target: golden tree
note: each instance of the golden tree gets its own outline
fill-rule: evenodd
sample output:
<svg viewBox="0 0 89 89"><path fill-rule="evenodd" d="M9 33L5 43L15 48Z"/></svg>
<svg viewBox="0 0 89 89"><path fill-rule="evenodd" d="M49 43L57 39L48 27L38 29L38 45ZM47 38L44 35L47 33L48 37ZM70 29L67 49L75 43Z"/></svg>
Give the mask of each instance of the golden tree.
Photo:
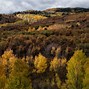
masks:
<svg viewBox="0 0 89 89"><path fill-rule="evenodd" d="M29 76L29 65L28 65L23 61L21 59L17 59L19 60L15 60L17 61L15 62L13 67L12 70L12 71L8 80L5 88L8 89L32 89L31 80Z"/></svg>
<svg viewBox="0 0 89 89"><path fill-rule="evenodd" d="M14 55L12 50L6 50L2 56L1 58L2 62L2 64L5 68L6 76L8 77L11 70L14 64L16 59L17 59Z"/></svg>
<svg viewBox="0 0 89 89"><path fill-rule="evenodd" d="M50 62L50 71L52 71L52 70L56 72L61 68L59 67L66 65L66 59L65 58L63 59L58 59L57 57L53 57L55 58Z"/></svg>
<svg viewBox="0 0 89 89"><path fill-rule="evenodd" d="M47 59L43 56L40 54L39 55L35 57L34 65L37 71L37 73L41 73L45 72L45 71L47 67Z"/></svg>
<svg viewBox="0 0 89 89"><path fill-rule="evenodd" d="M14 55L12 50L6 50L2 56L2 61L3 65L6 65L13 66L14 62L15 62L16 58Z"/></svg>
<svg viewBox="0 0 89 89"><path fill-rule="evenodd" d="M82 89L83 86L82 85L83 80L84 76L84 73L83 66L86 60L86 57L82 50L77 50L77 52L76 50L74 54L68 62L67 64L67 68L68 72L67 75L68 81L67 79L68 89Z"/></svg>

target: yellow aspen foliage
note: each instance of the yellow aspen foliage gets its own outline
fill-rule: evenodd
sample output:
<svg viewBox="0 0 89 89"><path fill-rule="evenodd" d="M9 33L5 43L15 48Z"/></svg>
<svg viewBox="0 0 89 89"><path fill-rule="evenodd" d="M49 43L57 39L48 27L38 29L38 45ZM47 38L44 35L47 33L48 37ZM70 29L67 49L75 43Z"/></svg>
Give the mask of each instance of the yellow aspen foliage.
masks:
<svg viewBox="0 0 89 89"><path fill-rule="evenodd" d="M7 50L7 52L6 50L2 56L2 64L4 65L8 65L8 63L10 67L10 64L13 65L15 61L16 57L14 55L12 50Z"/></svg>
<svg viewBox="0 0 89 89"><path fill-rule="evenodd" d="M16 60L17 59L14 55L12 50L6 50L2 56L1 58L2 62L3 67L4 65L5 72L5 76L8 77L9 77L9 75Z"/></svg>
<svg viewBox="0 0 89 89"><path fill-rule="evenodd" d="M38 31L42 31L43 29L43 27L42 26L38 26L40 27L36 30Z"/></svg>
<svg viewBox="0 0 89 89"><path fill-rule="evenodd" d="M35 28L33 28L29 27L28 29L28 33L29 32L35 31Z"/></svg>
<svg viewBox="0 0 89 89"><path fill-rule="evenodd" d="M56 72L55 77L56 84L58 88L59 89L61 88L61 81L58 74Z"/></svg>
<svg viewBox="0 0 89 89"><path fill-rule="evenodd" d="M7 52L6 50L2 56L2 58L8 59L13 56L13 51L11 50L7 50Z"/></svg>
<svg viewBox="0 0 89 89"><path fill-rule="evenodd" d="M5 76L1 76L0 74L0 89L4 89L6 82L6 77Z"/></svg>
<svg viewBox="0 0 89 89"><path fill-rule="evenodd" d="M0 59L0 77L5 75L5 71L4 66L2 63L1 58Z"/></svg>
<svg viewBox="0 0 89 89"><path fill-rule="evenodd" d="M4 66L3 64L2 66L1 57L0 60L0 89L4 89L6 81L5 71Z"/></svg>
<svg viewBox="0 0 89 89"><path fill-rule="evenodd" d="M83 89L89 89L89 69L88 67L85 71L85 77L83 81Z"/></svg>
<svg viewBox="0 0 89 89"><path fill-rule="evenodd" d="M88 67L89 69L89 57L85 59L87 60L86 61L84 65L84 69L85 71Z"/></svg>
<svg viewBox="0 0 89 89"><path fill-rule="evenodd" d="M5 87L5 89L32 89L31 80L29 76L29 65L28 65L23 61L21 59L17 59L14 64L14 65L12 69L12 71L9 78Z"/></svg>
<svg viewBox="0 0 89 89"><path fill-rule="evenodd" d="M53 57L55 58L50 62L50 71L53 71L51 70L56 71L60 68L60 61L61 60L57 59L57 57Z"/></svg>
<svg viewBox="0 0 89 89"><path fill-rule="evenodd" d="M10 64L10 67L13 67L15 62L17 59L14 55L13 58L12 56L9 60Z"/></svg>
<svg viewBox="0 0 89 89"><path fill-rule="evenodd" d="M3 65L7 65L7 61L8 63L10 56L11 58L13 54L12 50L7 50L7 52L6 50L2 56L2 61Z"/></svg>
<svg viewBox="0 0 89 89"><path fill-rule="evenodd" d="M87 61L84 66L85 73L83 81L83 89L89 89L89 58L87 58Z"/></svg>
<svg viewBox="0 0 89 89"><path fill-rule="evenodd" d="M68 89L82 89L83 85L82 87L82 83L84 76L83 66L86 60L86 56L85 55L82 51L83 50L77 50L77 52L76 50L74 54L68 62L67 64L67 68L68 72L67 75L68 81L67 79Z"/></svg>
<svg viewBox="0 0 89 89"><path fill-rule="evenodd" d="M37 71L37 73L41 73L45 72L45 71L47 67L47 59L43 56L40 54L39 55L35 57L34 65Z"/></svg>
<svg viewBox="0 0 89 89"><path fill-rule="evenodd" d="M57 59L61 62L59 62L60 66L66 66L67 61L66 58L61 58L63 59Z"/></svg>
<svg viewBox="0 0 89 89"><path fill-rule="evenodd" d="M39 15L29 14L20 14L16 15L17 17L29 22L35 22L42 19L46 19L47 17Z"/></svg>
<svg viewBox="0 0 89 89"><path fill-rule="evenodd" d="M56 89L57 86L57 89L61 89L61 81L58 74L56 73L54 77L53 75L51 82L51 86L54 87L53 89L55 88Z"/></svg>
<svg viewBox="0 0 89 89"><path fill-rule="evenodd" d="M26 74L30 71L28 71L29 69L29 65L26 63L21 59L17 59L14 64L13 69L12 67L12 71L10 75L11 76L20 76L21 75L28 76L28 74Z"/></svg>
<svg viewBox="0 0 89 89"><path fill-rule="evenodd" d="M64 82L61 86L61 89L67 89L67 86Z"/></svg>

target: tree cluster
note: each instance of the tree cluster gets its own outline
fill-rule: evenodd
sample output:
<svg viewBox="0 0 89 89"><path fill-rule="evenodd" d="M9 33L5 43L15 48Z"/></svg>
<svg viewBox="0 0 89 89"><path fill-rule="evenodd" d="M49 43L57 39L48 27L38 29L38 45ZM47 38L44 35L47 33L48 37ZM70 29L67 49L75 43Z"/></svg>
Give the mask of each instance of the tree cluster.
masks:
<svg viewBox="0 0 89 89"><path fill-rule="evenodd" d="M82 50L77 50L70 59L68 62L66 59L67 58L58 58L56 55L53 59L49 59L45 57L41 54L40 54L34 58L30 56L31 57L26 56L28 57L19 58L14 55L12 50L9 49L4 52L4 53L0 58L0 89L46 89L44 88L49 89L88 89L89 87L89 77L88 79L89 71L89 58L87 57L86 56Z"/></svg>

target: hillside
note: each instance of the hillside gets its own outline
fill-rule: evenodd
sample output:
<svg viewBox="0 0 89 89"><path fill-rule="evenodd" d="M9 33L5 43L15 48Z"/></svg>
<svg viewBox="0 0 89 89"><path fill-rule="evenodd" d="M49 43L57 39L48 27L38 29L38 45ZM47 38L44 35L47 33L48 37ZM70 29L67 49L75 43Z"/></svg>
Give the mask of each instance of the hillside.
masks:
<svg viewBox="0 0 89 89"><path fill-rule="evenodd" d="M0 89L88 89L89 87L89 82L87 77L89 74L89 44L89 9L81 8L52 8L45 10L41 11L31 10L21 12L17 12L12 14L0 14L0 76Z"/></svg>
<svg viewBox="0 0 89 89"><path fill-rule="evenodd" d="M35 39L36 35L37 36L39 37L40 35L45 36L45 38L47 39L42 39L44 42L43 48L39 48L41 49L37 52L40 52L44 50L41 50L49 45L54 44L62 46L66 44L65 43L67 44L64 48L64 49L70 45L65 42L69 41L67 40L72 41L73 46L75 45L75 49L74 46L73 49L74 51L76 48L81 49L83 49L88 56L89 54L89 21L89 13L88 9L79 8L58 8L49 9L42 11L30 11L18 12L11 15L2 15L0 16L1 20L0 21L0 36L1 36L0 40L1 44L5 39L9 45L5 47L1 47L1 48L3 51L0 50L1 51L0 54L2 54L4 50L6 50L10 44L11 43L8 43L8 40L13 40L13 39L17 38L18 40L18 35L21 35L22 37L31 36ZM59 40L58 37L59 36L66 40L63 44L59 42L62 41L62 40L63 39ZM47 44L45 44L45 40L48 39L51 39L52 41L53 42L49 42L49 40L48 40ZM54 40L54 37L51 37L54 36L58 38ZM50 13L50 11L54 11L54 13ZM28 42L28 48L30 45ZM22 45L22 44L19 44L19 46ZM12 43L15 45L17 44ZM42 41L41 45L43 43ZM35 45L37 44L35 43L34 43ZM12 49L14 49L13 46ZM40 44L39 42L39 44L38 47ZM24 51L26 50L25 48ZM63 9L63 11L61 10ZM68 9L68 13L67 11ZM58 39L59 41L57 41ZM23 44L26 44L27 45L26 43ZM15 35L15 38L14 37ZM25 38L24 39L25 41ZM15 53L15 50L14 51Z"/></svg>

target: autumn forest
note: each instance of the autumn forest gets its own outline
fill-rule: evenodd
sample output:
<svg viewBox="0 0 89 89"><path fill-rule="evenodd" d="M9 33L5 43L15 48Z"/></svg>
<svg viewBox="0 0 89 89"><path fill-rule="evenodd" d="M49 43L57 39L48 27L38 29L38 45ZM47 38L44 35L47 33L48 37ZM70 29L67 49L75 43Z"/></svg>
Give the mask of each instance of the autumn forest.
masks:
<svg viewBox="0 0 89 89"><path fill-rule="evenodd" d="M49 9L41 11L31 10L9 14L0 14L0 89L89 89L89 9L79 8L51 8L53 9Z"/></svg>

